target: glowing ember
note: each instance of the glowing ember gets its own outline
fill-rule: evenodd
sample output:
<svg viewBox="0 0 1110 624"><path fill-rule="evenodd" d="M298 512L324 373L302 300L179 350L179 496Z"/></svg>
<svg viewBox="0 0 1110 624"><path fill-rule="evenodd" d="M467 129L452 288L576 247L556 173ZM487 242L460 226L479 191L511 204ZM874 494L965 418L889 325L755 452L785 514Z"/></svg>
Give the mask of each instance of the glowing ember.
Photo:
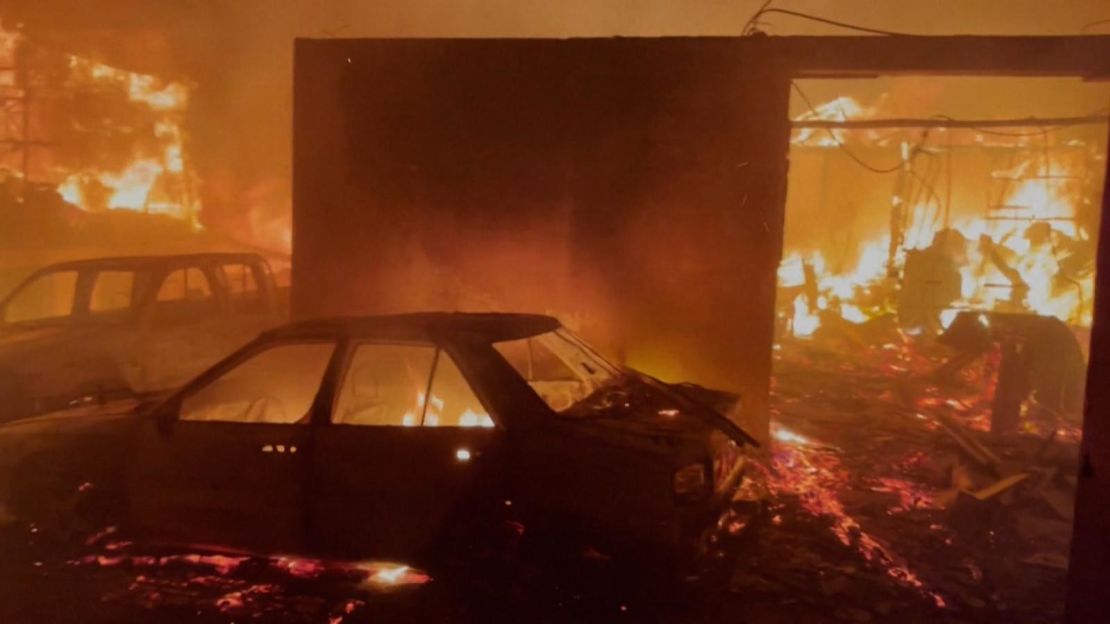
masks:
<svg viewBox="0 0 1110 624"><path fill-rule="evenodd" d="M422 585L430 581L431 577L426 574L407 565L381 562L360 563L358 567L367 573L366 582L369 586L381 589L413 585Z"/></svg>
<svg viewBox="0 0 1110 624"><path fill-rule="evenodd" d="M772 435L775 440L786 444L803 445L811 445L812 441L807 438L788 429L780 425L775 425Z"/></svg>
<svg viewBox="0 0 1110 624"><path fill-rule="evenodd" d="M911 510L932 508L936 506L933 493L919 486L908 480L890 477L881 477L876 479L877 484L871 487L873 491L897 494L899 500L898 504L890 510L893 512L902 512Z"/></svg>
<svg viewBox="0 0 1110 624"><path fill-rule="evenodd" d="M796 440L807 440L775 424L773 434L776 439L784 439L788 443L777 447L773 456L773 469L769 483L775 494L795 496L806 511L816 516L827 517L832 521L831 529L841 543L855 550L867 561L880 567L888 576L905 585L914 588L929 598L939 607L946 607L946 601L941 595L929 589L912 570L883 544L863 529L857 521L847 514L837 494L847 480L847 473L840 465L839 459L831 452Z"/></svg>

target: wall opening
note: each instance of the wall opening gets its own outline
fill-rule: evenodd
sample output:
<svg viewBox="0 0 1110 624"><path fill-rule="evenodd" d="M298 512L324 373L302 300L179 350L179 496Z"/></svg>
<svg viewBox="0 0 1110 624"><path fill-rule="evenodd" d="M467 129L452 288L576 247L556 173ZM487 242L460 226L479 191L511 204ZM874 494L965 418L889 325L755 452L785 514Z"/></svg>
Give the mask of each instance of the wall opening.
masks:
<svg viewBox="0 0 1110 624"><path fill-rule="evenodd" d="M1083 402L1093 310L1098 231L1106 164L1108 84L1069 78L879 76L872 78L795 80L789 113L793 121L782 263L778 275L772 428L779 488L815 514L833 515L840 540L885 567L891 576L942 603L980 601L953 589L963 582L992 584L997 603L1030 612L1062 609L1077 475Z"/></svg>

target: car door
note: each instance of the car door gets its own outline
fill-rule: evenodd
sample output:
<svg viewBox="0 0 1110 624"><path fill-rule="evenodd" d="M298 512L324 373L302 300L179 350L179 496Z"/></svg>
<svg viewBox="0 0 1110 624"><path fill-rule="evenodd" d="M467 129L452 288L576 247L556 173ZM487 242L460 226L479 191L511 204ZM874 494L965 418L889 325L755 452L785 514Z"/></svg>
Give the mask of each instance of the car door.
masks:
<svg viewBox="0 0 1110 624"><path fill-rule="evenodd" d="M176 387L195 376L239 347L243 342L229 343L221 331L229 316L213 271L200 263L171 268L156 275L154 286L140 314L134 364L141 372L136 377L136 389L145 392L160 391Z"/></svg>
<svg viewBox="0 0 1110 624"><path fill-rule="evenodd" d="M218 329L226 343L238 346L252 339L262 332L280 322L280 317L273 287L273 281L266 265L260 261L256 262L242 260L225 262L216 267L216 272L226 296L229 313Z"/></svg>
<svg viewBox="0 0 1110 624"><path fill-rule="evenodd" d="M326 552L343 557L379 557L414 561L430 553L452 529L459 529L464 518L468 522L494 503L501 504L502 431L498 429L451 354L430 344L363 342L350 345L328 425L319 427L314 445L312 529L316 545Z"/></svg>
<svg viewBox="0 0 1110 624"><path fill-rule="evenodd" d="M305 478L311 454L312 413L335 349L335 341L306 339L254 344L187 387L158 414L155 423L141 431L130 479L134 517L142 532L175 542L223 545L265 552L302 550L306 533Z"/></svg>

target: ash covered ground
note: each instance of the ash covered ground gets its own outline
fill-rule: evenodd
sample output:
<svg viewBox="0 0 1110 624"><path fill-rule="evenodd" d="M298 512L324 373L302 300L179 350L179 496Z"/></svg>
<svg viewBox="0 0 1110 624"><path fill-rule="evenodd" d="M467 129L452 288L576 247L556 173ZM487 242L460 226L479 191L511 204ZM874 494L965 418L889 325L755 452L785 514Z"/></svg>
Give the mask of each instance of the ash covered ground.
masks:
<svg viewBox="0 0 1110 624"><path fill-rule="evenodd" d="M543 570L521 564L507 570L446 569L427 577L415 570L337 571L298 559L247 560L194 553L152 552L109 532L85 547L63 550L45 543L28 527L8 527L0 537L0 621L81 623L158 622L250 622L301 623L530 621L534 622L637 621L786 623L791 622L1050 622L1062 620L1065 572L1078 431L1066 423L1025 422L1019 434L999 438L985 430L989 412L989 370L972 370L938 385L926 373L942 362L944 354L903 338L877 346L855 345L850 360L840 346L803 342L782 345L776 356L774 443L765 456L775 503L758 539L742 553L729 588L715 608L678 608L627 585L601 560L584 560L576 570Z"/></svg>

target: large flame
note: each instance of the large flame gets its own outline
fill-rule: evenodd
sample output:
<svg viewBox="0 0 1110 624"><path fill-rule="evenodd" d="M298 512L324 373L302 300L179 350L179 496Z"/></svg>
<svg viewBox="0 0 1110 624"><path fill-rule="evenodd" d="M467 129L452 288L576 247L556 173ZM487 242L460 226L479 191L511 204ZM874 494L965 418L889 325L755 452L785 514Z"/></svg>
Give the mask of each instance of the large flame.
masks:
<svg viewBox="0 0 1110 624"><path fill-rule="evenodd" d="M944 325L961 309L1018 311L1056 317L1075 327L1090 327L1093 313L1094 271L1070 274L1068 264L1077 247L1093 247L1094 232L1088 232L1078 218L1081 204L1090 201L1082 184L1084 166L1073 158L1048 158L1047 153L1028 156L1008 169L993 171L992 178L1006 186L994 206L985 207L977 217L956 217L946 224L936 196L916 201L894 195L891 204L905 215L899 244L892 247L890 230L858 246L855 265L836 271L830 269L821 250L786 250L779 271L779 287L793 289L782 310L791 336L804 338L813 335L830 314L856 324L895 310L897 283L909 252L924 250L936 244L952 246L949 256L958 264L960 297L937 320ZM841 96L797 118L841 120L874 116L875 110ZM794 131L794 144L839 146L843 143L845 130L802 128ZM913 153L903 143L902 156L908 167Z"/></svg>
<svg viewBox="0 0 1110 624"><path fill-rule="evenodd" d="M92 168L70 173L58 187L59 193L68 201L86 210L119 209L169 215L196 224L199 210L197 183L189 168L183 123L189 99L189 87L184 83L164 80L153 76L124 70L72 55L69 59L70 83L76 87L92 87L115 90L124 94L130 103L147 111L155 120L149 131L155 147L138 151L131 162L122 168L111 170Z"/></svg>

